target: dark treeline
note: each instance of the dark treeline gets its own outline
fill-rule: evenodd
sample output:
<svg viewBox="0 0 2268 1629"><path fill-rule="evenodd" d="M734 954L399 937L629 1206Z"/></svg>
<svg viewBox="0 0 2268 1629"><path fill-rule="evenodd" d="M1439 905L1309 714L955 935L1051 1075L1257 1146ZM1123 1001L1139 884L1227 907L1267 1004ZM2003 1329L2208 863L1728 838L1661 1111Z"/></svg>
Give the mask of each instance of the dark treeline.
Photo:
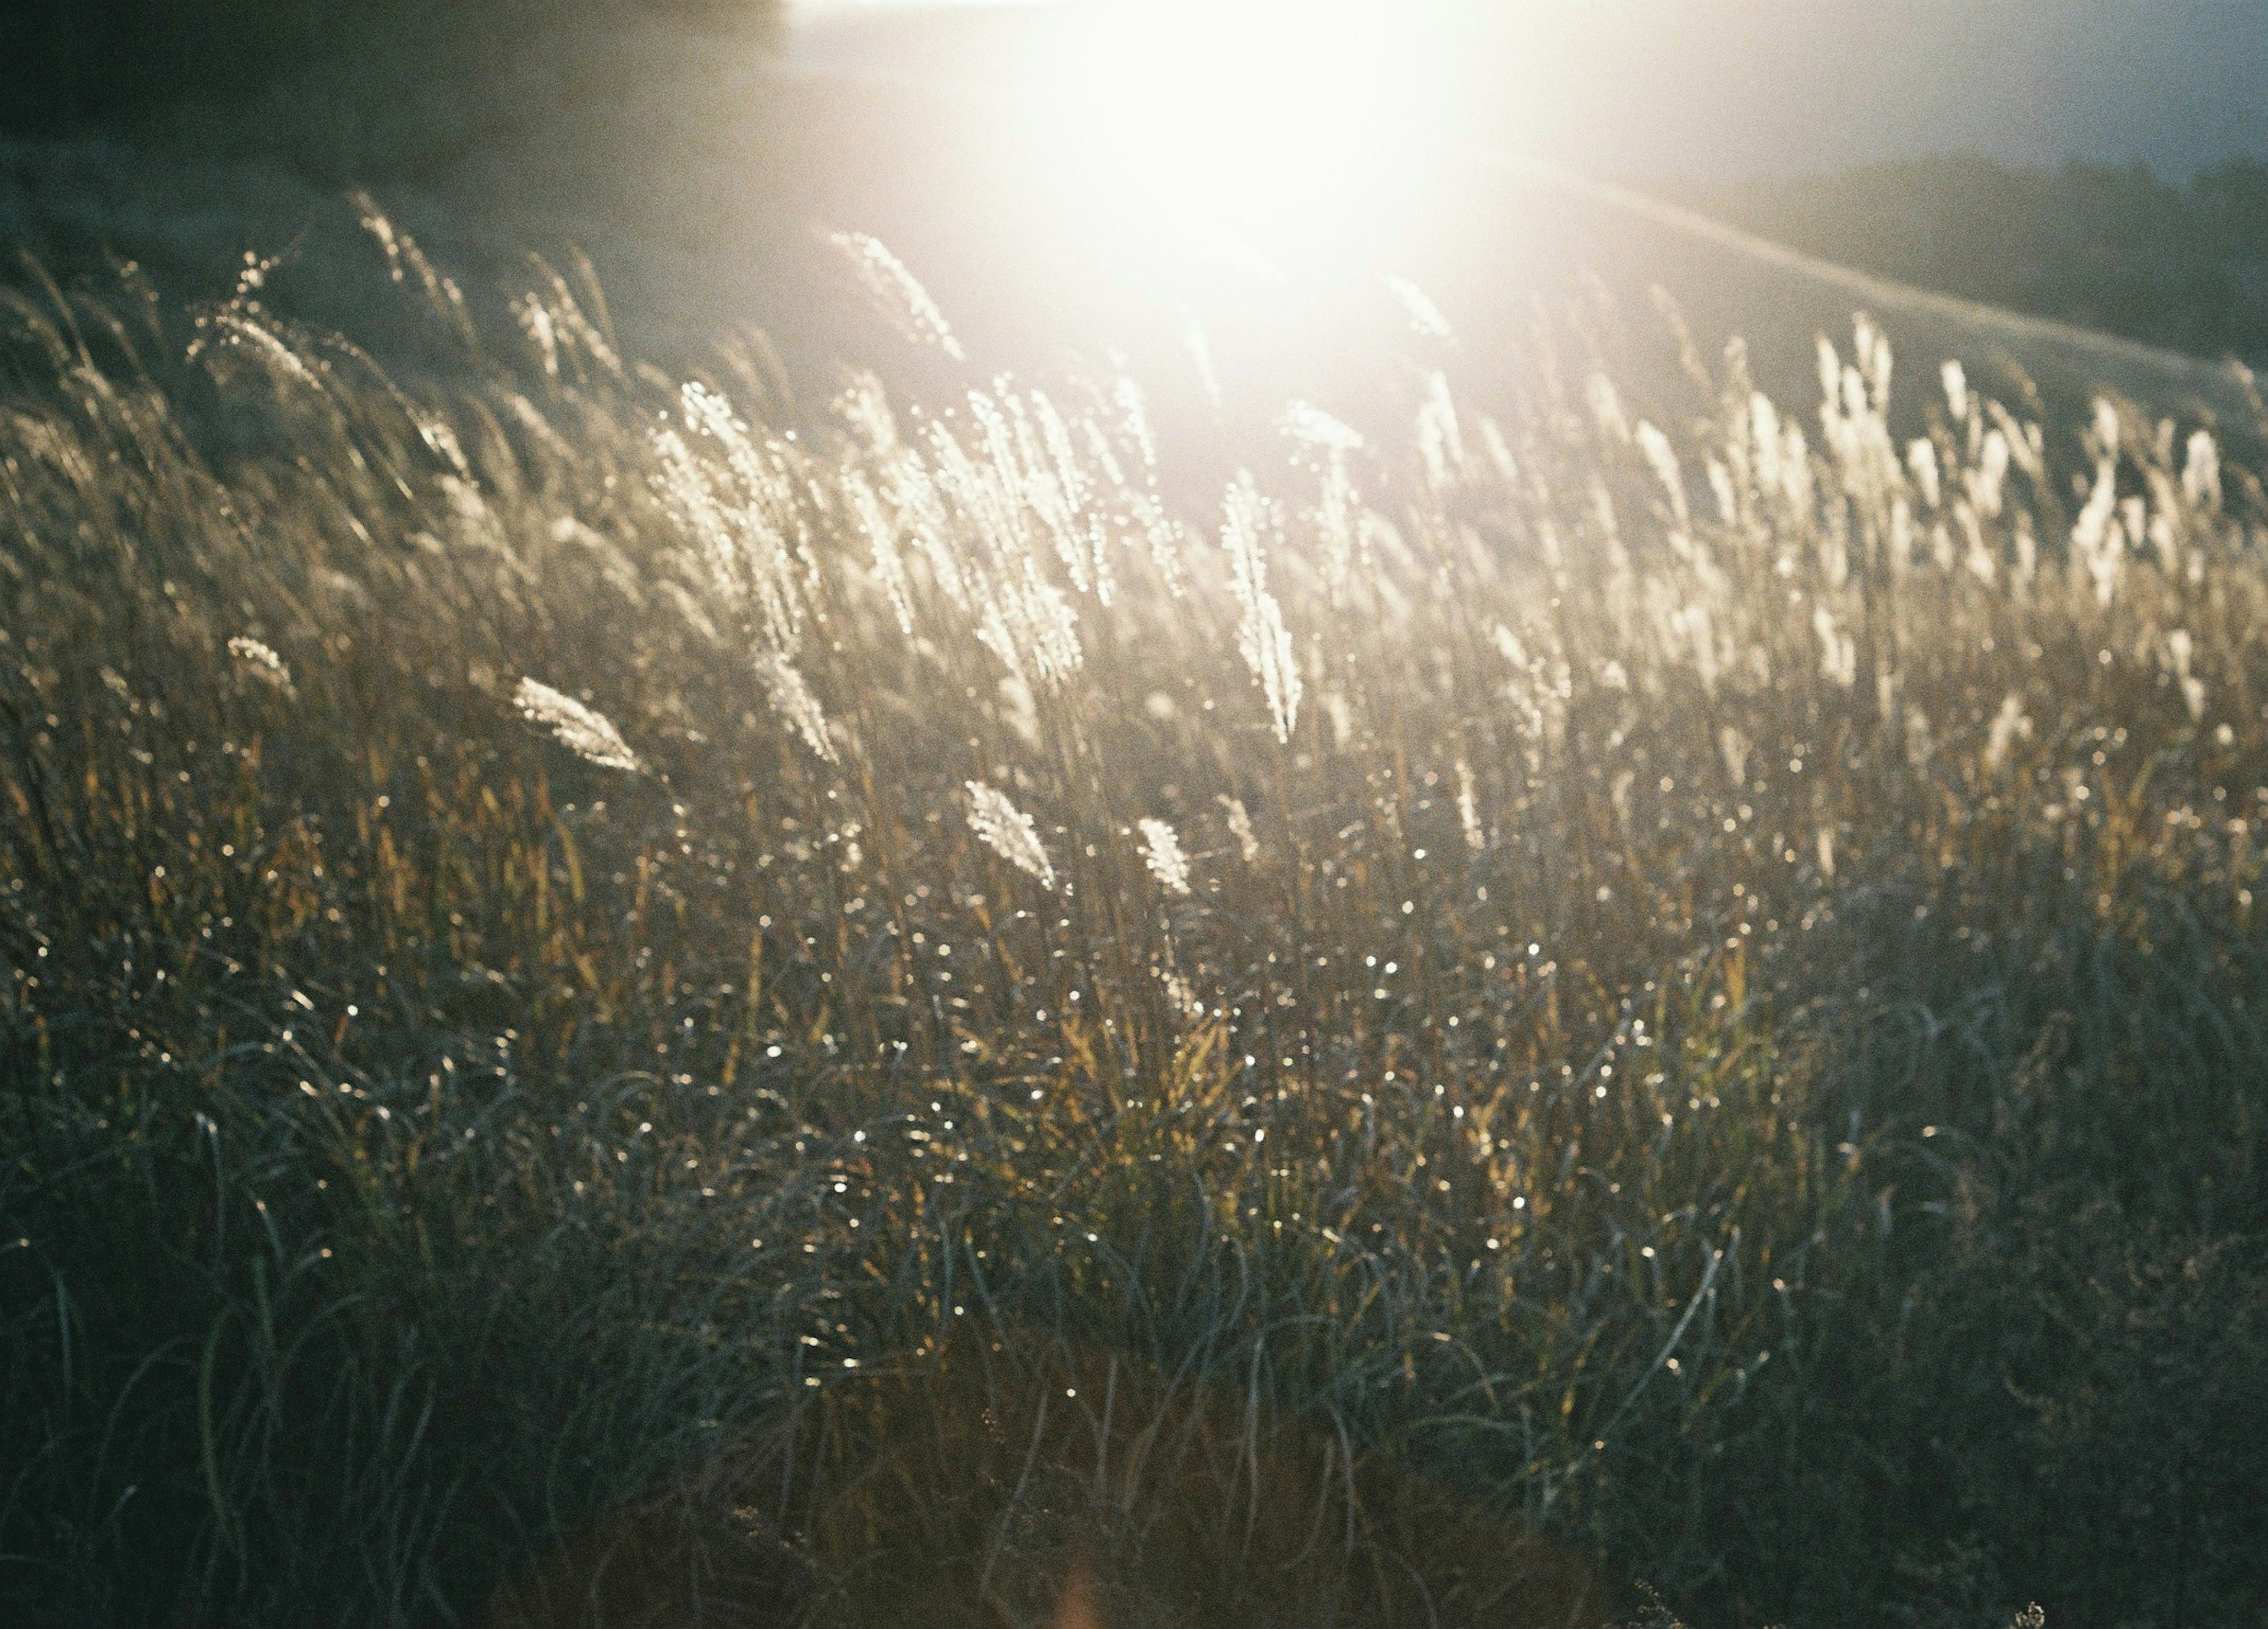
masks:
<svg viewBox="0 0 2268 1629"><path fill-rule="evenodd" d="M0 134L57 134L114 128L187 102L222 105L256 95L298 71L352 60L381 66L413 41L446 29L460 48L504 58L535 32L565 24L645 14L720 22L752 18L777 10L771 0L46 0L18 9L0 33Z"/></svg>
<svg viewBox="0 0 2268 1629"><path fill-rule="evenodd" d="M2161 179L2145 168L2075 164L2052 169L2009 168L1979 158L1946 158L1871 166L1839 173L1681 186L1671 189L1683 200L1729 222L1841 263L1999 306L2045 315L2212 359L2231 354L2257 364L2268 360L2268 161L2240 160L2202 172L2184 185Z"/></svg>

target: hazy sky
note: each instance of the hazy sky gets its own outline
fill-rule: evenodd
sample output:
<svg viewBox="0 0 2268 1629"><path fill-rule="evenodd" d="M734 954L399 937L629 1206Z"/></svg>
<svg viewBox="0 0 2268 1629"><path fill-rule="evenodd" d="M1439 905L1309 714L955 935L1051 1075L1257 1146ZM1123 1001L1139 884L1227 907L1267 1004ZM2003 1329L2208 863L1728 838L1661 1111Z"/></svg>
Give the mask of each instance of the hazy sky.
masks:
<svg viewBox="0 0 2268 1629"><path fill-rule="evenodd" d="M1874 159L1966 150L2014 162L2139 161L2177 175L2235 155L2268 158L2268 0L1469 0L1462 9L1491 41L1461 52L1497 135L1602 172L1731 173L1839 166ZM981 0L933 0L913 6L883 0L804 0L799 48L809 59L954 76L968 72L1001 33L1034 26L1046 8L985 6ZM1286 27L1297 27L1303 8L1285 4ZM1194 49L1204 49L1200 26L1185 22ZM1381 12L1407 15L1410 0Z"/></svg>

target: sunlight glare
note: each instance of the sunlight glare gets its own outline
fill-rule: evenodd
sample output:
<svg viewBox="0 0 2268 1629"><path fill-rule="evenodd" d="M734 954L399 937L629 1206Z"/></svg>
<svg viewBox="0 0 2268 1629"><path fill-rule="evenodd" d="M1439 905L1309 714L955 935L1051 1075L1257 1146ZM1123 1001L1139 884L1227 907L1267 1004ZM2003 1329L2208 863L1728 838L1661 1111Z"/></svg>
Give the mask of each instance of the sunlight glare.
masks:
<svg viewBox="0 0 2268 1629"><path fill-rule="evenodd" d="M1432 109L1420 5L1389 6L1373 0L1152 0L1086 7L1042 94L1044 137L1057 166L1079 187L1102 189L1136 217L1186 218L1241 230L1258 225L1305 234L1329 225L1335 205L1405 170L1430 133Z"/></svg>

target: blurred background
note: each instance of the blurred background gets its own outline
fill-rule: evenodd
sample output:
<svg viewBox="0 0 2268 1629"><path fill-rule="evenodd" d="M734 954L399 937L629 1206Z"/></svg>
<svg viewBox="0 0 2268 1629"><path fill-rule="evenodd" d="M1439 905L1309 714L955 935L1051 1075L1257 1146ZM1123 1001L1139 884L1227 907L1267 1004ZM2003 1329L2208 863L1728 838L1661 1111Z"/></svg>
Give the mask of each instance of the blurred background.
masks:
<svg viewBox="0 0 2268 1629"><path fill-rule="evenodd" d="M1619 181L1832 262L1992 306L2053 317L2204 357L2268 358L2268 11L2253 0L1439 0L1395 9L1426 11L1431 55L1423 68L1437 107L1466 138ZM791 9L790 55L814 67L994 86L1069 55L1103 4L809 0ZM1325 25L1359 31L1361 21L1342 15Z"/></svg>
<svg viewBox="0 0 2268 1629"><path fill-rule="evenodd" d="M0 63L0 230L64 274L125 254L181 294L210 293L247 251L289 248L307 316L345 323L364 302L328 246L357 237L344 190L366 187L475 285L512 275L525 252L590 256L635 347L666 361L743 325L766 329L792 370L825 376L857 326L823 291L814 230L855 226L892 243L999 366L1075 351L1176 352L1193 322L1244 349L1258 397L1330 383L1290 372L1392 271L1418 277L1473 343L1499 346L1533 304L1602 282L1628 299L1669 288L1707 343L1749 335L1768 381L1792 392L1808 379L1810 336L1864 306L1923 351L2016 358L2050 395L2101 379L2225 416L2228 402L2186 363L2268 362L2268 31L2256 0L1309 0L883 4L852 0L63 0L18 15Z"/></svg>
<svg viewBox="0 0 2268 1629"><path fill-rule="evenodd" d="M1731 180L1964 152L2007 165L2142 164L2175 181L2237 158L2268 158L2268 26L2254 0L1457 0L1430 5L1485 128L1594 173ZM917 73L981 74L1012 35L1064 28L1081 4L897 4L890 0L808 0L792 7L793 50L811 63Z"/></svg>

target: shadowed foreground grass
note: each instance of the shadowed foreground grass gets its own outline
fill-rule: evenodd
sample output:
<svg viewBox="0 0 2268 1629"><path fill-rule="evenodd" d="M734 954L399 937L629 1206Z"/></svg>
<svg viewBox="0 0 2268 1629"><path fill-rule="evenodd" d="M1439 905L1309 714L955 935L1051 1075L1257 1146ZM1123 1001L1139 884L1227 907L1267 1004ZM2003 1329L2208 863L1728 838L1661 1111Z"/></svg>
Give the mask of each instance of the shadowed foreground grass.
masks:
<svg viewBox="0 0 2268 1629"><path fill-rule="evenodd" d="M777 1429L739 1443L509 1586L482 1621L493 1629L581 1629L595 1624L669 1623L762 1629L805 1625L1043 1623L1063 1629L1206 1624L1393 1629L1406 1623L1594 1629L1608 1622L1605 1589L1585 1565L1335 1433L1315 1432L1257 1409L1241 1387L1211 1387L1057 1335L964 1318L919 1358L815 1387Z"/></svg>
<svg viewBox="0 0 2268 1629"><path fill-rule="evenodd" d="M2268 1583L2268 961L2256 899L2268 800L2268 505L2205 436L2105 403L2077 471L2043 468L2039 432L1948 373L1920 447L1889 439L1889 356L1865 326L1809 429L1750 393L1738 352L1696 377L1677 423L1633 425L1604 377L1540 356L1521 408L1489 424L1418 369L1414 433L1381 448L1311 409L1285 415L1282 457L1204 509L1167 494L1132 385L998 386L927 416L861 384L799 423L749 366L685 387L618 358L593 293L551 282L521 301L519 334L480 335L409 244L387 240L449 365L414 384L239 297L193 313L118 289L11 304L0 431L0 1604L26 1624L460 1622L504 1576L849 1375L991 1318L1116 1349L1405 1463L1708 1625L1999 1623L2029 1599L2068 1624L2253 1623ZM917 335L943 330L883 255L863 269Z"/></svg>

